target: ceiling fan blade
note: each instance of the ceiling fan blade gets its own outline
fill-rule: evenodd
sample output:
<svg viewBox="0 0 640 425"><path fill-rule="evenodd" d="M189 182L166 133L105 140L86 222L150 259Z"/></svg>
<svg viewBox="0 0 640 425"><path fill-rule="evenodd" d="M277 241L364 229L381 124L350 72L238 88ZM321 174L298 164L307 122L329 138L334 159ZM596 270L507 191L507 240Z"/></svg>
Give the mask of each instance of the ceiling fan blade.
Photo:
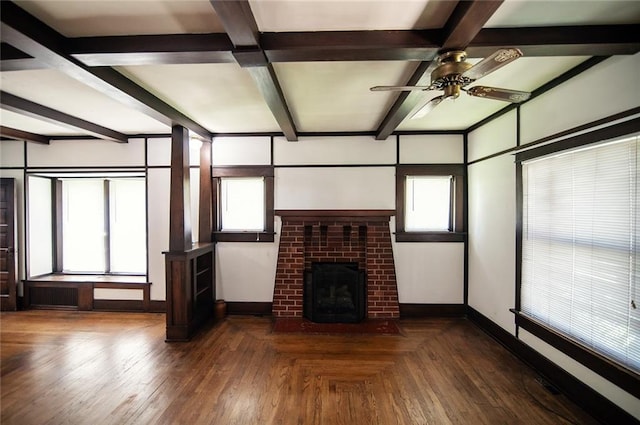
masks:
<svg viewBox="0 0 640 425"><path fill-rule="evenodd" d="M425 104L421 107L412 115L410 119L417 119L421 118L425 116L446 98L444 95L442 95L431 99Z"/></svg>
<svg viewBox="0 0 640 425"><path fill-rule="evenodd" d="M489 56L485 58L463 73L462 76L475 80L479 79L488 74L504 66L523 55L523 54L518 48L504 48L498 50Z"/></svg>
<svg viewBox="0 0 640 425"><path fill-rule="evenodd" d="M370 88L370 91L410 91L423 90L421 91L429 90L431 86L375 86Z"/></svg>
<svg viewBox="0 0 640 425"><path fill-rule="evenodd" d="M475 86L465 90L469 95L473 96L486 98L515 103L519 103L528 100L532 93L527 92L507 89L483 86Z"/></svg>

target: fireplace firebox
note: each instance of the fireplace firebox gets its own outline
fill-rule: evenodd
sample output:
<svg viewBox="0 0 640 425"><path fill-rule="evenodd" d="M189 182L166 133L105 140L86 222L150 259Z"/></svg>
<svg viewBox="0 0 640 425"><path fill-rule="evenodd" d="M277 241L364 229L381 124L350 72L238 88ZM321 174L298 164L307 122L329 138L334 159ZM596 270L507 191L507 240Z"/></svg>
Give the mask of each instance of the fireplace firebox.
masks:
<svg viewBox="0 0 640 425"><path fill-rule="evenodd" d="M366 314L366 274L364 270L359 270L357 262L313 262L310 270L305 271L303 295L304 316L313 322L326 323L356 323L364 319Z"/></svg>

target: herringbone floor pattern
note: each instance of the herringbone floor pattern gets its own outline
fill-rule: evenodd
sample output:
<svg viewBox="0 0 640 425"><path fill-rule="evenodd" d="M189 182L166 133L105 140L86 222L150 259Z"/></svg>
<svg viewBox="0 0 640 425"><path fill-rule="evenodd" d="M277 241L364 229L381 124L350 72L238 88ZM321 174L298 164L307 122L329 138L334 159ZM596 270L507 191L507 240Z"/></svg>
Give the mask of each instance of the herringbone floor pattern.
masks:
<svg viewBox="0 0 640 425"><path fill-rule="evenodd" d="M523 424L596 423L562 396L553 396L535 381L535 374L466 319L401 320L402 335L319 335L271 333L271 318L230 317L207 328L189 343L164 343L164 314L140 314L29 311L1 314L1 424L28 424L323 424Z"/></svg>

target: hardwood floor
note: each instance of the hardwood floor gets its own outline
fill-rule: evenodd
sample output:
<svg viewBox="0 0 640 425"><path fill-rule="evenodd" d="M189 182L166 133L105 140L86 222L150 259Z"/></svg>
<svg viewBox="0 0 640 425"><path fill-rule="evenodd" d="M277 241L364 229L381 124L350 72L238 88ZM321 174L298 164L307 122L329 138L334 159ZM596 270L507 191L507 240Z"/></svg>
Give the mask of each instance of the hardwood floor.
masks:
<svg viewBox="0 0 640 425"><path fill-rule="evenodd" d="M400 320L403 335L324 335L271 333L271 318L233 316L208 327L189 343L164 343L165 321L164 314L37 311L1 313L1 424L323 424L554 424L571 423L588 424L597 423L561 395L552 395L535 381L535 374L471 323L463 319Z"/></svg>

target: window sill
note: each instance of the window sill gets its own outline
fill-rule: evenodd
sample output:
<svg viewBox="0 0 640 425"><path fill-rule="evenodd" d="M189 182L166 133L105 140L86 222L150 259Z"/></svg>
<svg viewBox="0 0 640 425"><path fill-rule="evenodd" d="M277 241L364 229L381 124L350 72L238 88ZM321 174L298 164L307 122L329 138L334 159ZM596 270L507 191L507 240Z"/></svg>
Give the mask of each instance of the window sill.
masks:
<svg viewBox="0 0 640 425"><path fill-rule="evenodd" d="M395 232L395 238L396 242L464 242L466 239L466 233L456 232L403 232Z"/></svg>
<svg viewBox="0 0 640 425"><path fill-rule="evenodd" d="M517 310L511 310L515 315L516 325L527 331L562 352L636 397L640 397L640 375L629 369L607 358L585 346L573 339L551 328L531 317Z"/></svg>
<svg viewBox="0 0 640 425"><path fill-rule="evenodd" d="M213 237L216 242L252 242L256 243L265 242L274 242L275 238L275 233L271 232L253 232L249 231L245 232L220 232L213 232Z"/></svg>
<svg viewBox="0 0 640 425"><path fill-rule="evenodd" d="M52 273L31 277L25 280L32 282L57 282L76 283L78 284L83 283L105 285L141 285L139 284L149 285L146 275L106 274L72 273Z"/></svg>

